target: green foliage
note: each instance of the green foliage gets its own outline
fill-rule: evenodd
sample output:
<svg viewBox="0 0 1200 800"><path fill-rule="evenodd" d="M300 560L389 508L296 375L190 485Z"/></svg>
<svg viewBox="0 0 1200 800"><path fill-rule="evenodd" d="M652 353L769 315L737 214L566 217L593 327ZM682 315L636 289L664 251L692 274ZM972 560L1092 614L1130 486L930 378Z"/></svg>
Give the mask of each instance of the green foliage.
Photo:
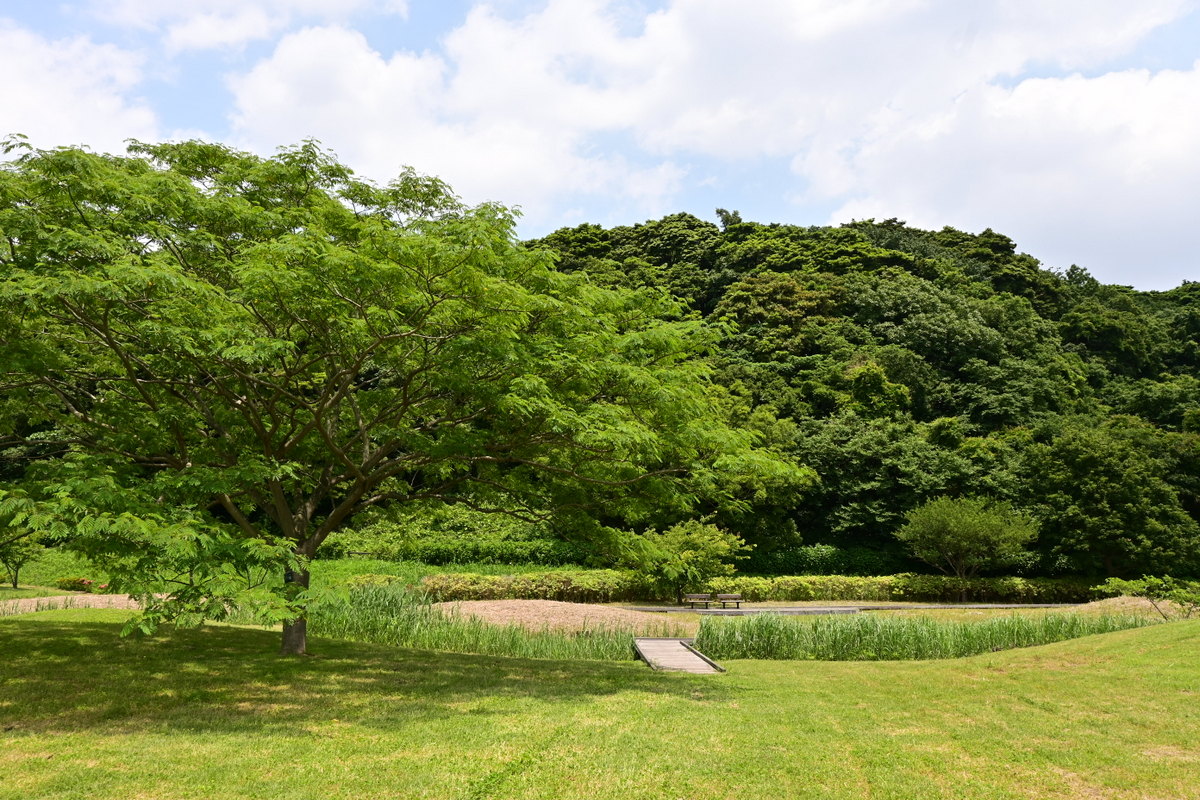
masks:
<svg viewBox="0 0 1200 800"><path fill-rule="evenodd" d="M20 572L25 565L37 559L44 551L40 531L30 525L33 520L31 505L26 497L19 493L13 494L0 490L0 562L6 570L11 586L14 590L18 588Z"/></svg>
<svg viewBox="0 0 1200 800"><path fill-rule="evenodd" d="M856 222L838 229L759 224L720 210L721 230L694 238L670 269L705 276L707 293L679 292L694 311L726 326L713 362L719 379L737 397L739 423L762 433L779 453L818 471L819 486L762 505L754 517L720 522L756 546L756 557L794 550L800 537L806 542L884 551L907 512L940 495L989 496L1007 500L1047 524L1040 553L1021 570L1131 571L1151 568L1195 571L1191 527L1200 517L1197 447L1167 438L1140 436L1150 468L1116 468L1096 497L1071 498L1071 492L1087 494L1085 472L1074 472L1070 491L1046 472L1041 448L1076 419L1092 430L1116 421L1115 413L1133 413L1170 433L1200 431L1194 371L1200 364L1200 293L1191 282L1169 292L1145 293L1103 285L1075 266L1063 274L1050 272L998 232L920 231L895 220ZM564 264L584 255L638 266L636 284L671 287L650 251L668 245L665 219L663 243L656 240L658 225L607 230L592 225L543 240L564 253Z"/></svg>
<svg viewBox="0 0 1200 800"><path fill-rule="evenodd" d="M1024 603L1062 603L1085 602L1091 597L1093 583L1075 578L1056 579L1007 577L962 579L945 576L904 573L886 576L807 575L767 577L739 575L712 578L698 588L702 591L740 594L748 601L895 601L950 602L958 601ZM420 589L440 600L545 599L573 602L610 602L677 599L673 593L631 571L605 570L500 575L445 573L428 575L420 579ZM362 579L372 583L379 579Z"/></svg>
<svg viewBox="0 0 1200 800"><path fill-rule="evenodd" d="M466 564L533 564L559 566L584 563L591 555L585 546L557 538L546 523L536 524L502 514L484 514L464 507L451 505L407 512L401 509L393 510L383 519L339 532L325 543L317 555L321 558L335 558L353 555L391 561L415 561L433 565Z"/></svg>
<svg viewBox="0 0 1200 800"><path fill-rule="evenodd" d="M1179 580L1169 576L1165 577L1144 576L1142 579L1130 580L1111 578L1096 588L1097 595L1106 596L1125 596L1142 597L1151 601L1155 608L1164 619L1170 619L1160 602L1166 601L1175 605L1187 619L1200 613L1200 582Z"/></svg>
<svg viewBox="0 0 1200 800"><path fill-rule="evenodd" d="M575 632L530 631L515 625L494 625L469 616L455 614L432 607L428 599L394 583L374 583L360 582L344 594L328 596L312 604L309 610L309 622L313 635L427 650L526 658L628 661L633 659L632 641L633 635L678 635L679 631L664 623L658 631L635 631L629 628L596 627Z"/></svg>
<svg viewBox="0 0 1200 800"><path fill-rule="evenodd" d="M1102 425L1087 425L1085 419L1057 428L1049 428L1025 450L1020 471L1025 505L1039 518L1041 547L1048 552L1069 557L1079 571L1117 576L1151 572L1193 576L1200 567L1200 523L1181 506L1180 490L1172 485L1171 450L1166 437L1142 422L1117 417Z"/></svg>
<svg viewBox="0 0 1200 800"><path fill-rule="evenodd" d="M76 576L74 577L65 577L57 579L54 583L56 588L67 591L83 592L90 593L100 591L99 586L91 579Z"/></svg>
<svg viewBox="0 0 1200 800"><path fill-rule="evenodd" d="M26 535L18 537L11 535L7 538L0 538L0 562L6 570L13 589L17 589L21 570L27 564L37 559L44 550L43 546L33 535Z"/></svg>
<svg viewBox="0 0 1200 800"><path fill-rule="evenodd" d="M619 570L586 570L588 571L531 573L510 575L484 575L465 573L449 573L429 575L420 580L420 589L438 601L462 600L539 599L583 603L604 603L645 599L654 595L653 586L635 572Z"/></svg>
<svg viewBox="0 0 1200 800"><path fill-rule="evenodd" d="M1092 582L1075 578L1032 578L1006 577L962 579L948 576L901 573L887 576L865 576L819 575L766 577L746 576L712 579L706 588L714 592L739 593L749 601L884 601L1038 603L1064 603L1085 602L1091 597Z"/></svg>
<svg viewBox="0 0 1200 800"><path fill-rule="evenodd" d="M903 571L912 567L908 559L895 552L856 547L841 547L829 544L814 544L781 549L764 553L756 551L751 553L744 568L746 572L769 575L887 575Z"/></svg>
<svg viewBox="0 0 1200 800"><path fill-rule="evenodd" d="M908 512L906 524L894 533L896 538L905 543L916 557L945 573L964 579L973 577L983 570L1011 565L1022 555L1037 533L1036 524L1026 516L1017 512L1007 503L981 498L952 498L942 496Z"/></svg>
<svg viewBox="0 0 1200 800"><path fill-rule="evenodd" d="M696 520L690 520L671 527L662 533L650 532L644 536L645 547L638 557L636 573L655 587L660 594L672 595L681 604L684 592L697 591L712 578L734 574L733 560L746 557L742 554L748 548L740 538L713 525Z"/></svg>
<svg viewBox="0 0 1200 800"><path fill-rule="evenodd" d="M772 659L846 661L919 660L956 658L1016 648L1041 645L1091 635L1142 627L1155 623L1141 616L1087 616L1075 614L1057 614L1036 618L1015 615L978 622L960 623L921 618L888 617L870 613L851 615L833 615L801 619L765 614L726 618L702 618L695 647L714 659Z"/></svg>
<svg viewBox="0 0 1200 800"><path fill-rule="evenodd" d="M655 514L686 514L699 502L735 506L746 473L804 478L804 470L753 448L753 434L732 428L703 356L718 335L659 289L612 290L555 269L550 255L515 243L513 213L496 205L465 208L442 183L407 172L383 188L363 182L311 141L265 159L210 143L134 144L125 158L75 149L29 150L0 168L0 354L5 436L50 438L59 457L26 457L15 471L69 545L100 559L122 588L137 591L150 604L142 627L168 617L192 623L235 604L262 603L288 625L287 648L301 651L308 561L326 539L364 511L386 504L454 502L539 520L554 517L580 536L614 526L645 525ZM717 227L681 218L657 227L653 263L665 269L684 263ZM260 575L288 570L296 580L277 592Z"/></svg>

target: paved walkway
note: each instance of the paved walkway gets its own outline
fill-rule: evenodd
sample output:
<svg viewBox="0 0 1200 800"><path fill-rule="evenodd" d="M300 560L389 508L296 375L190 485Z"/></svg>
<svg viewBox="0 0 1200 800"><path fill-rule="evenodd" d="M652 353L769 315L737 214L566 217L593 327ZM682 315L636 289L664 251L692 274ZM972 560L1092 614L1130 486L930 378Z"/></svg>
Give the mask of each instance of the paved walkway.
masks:
<svg viewBox="0 0 1200 800"><path fill-rule="evenodd" d="M691 647L692 640L671 638L634 638L634 647L639 657L655 670L687 672L694 674L708 674L724 672L724 669Z"/></svg>

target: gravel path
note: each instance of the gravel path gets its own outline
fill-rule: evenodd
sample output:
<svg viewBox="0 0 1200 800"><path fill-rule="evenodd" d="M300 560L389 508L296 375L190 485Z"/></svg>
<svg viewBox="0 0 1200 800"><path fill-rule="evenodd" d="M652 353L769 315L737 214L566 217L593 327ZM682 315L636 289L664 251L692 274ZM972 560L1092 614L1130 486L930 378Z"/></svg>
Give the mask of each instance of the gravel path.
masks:
<svg viewBox="0 0 1200 800"><path fill-rule="evenodd" d="M80 608L108 608L130 610L139 608L137 602L128 595L86 594L72 594L59 596L25 598L0 602L0 616L4 616L50 610Z"/></svg>

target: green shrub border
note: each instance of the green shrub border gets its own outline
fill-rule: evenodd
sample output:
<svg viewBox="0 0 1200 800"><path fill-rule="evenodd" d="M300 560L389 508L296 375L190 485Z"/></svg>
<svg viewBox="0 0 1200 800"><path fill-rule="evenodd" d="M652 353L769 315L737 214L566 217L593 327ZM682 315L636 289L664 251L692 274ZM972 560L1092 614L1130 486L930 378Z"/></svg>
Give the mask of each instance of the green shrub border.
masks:
<svg viewBox="0 0 1200 800"><path fill-rule="evenodd" d="M707 591L740 594L746 601L876 601L1048 603L1087 602L1092 596L1093 582L1072 578L1022 578L1016 577L960 579L944 576L906 573L888 576L788 576L770 577L738 576L710 579ZM436 600L542 599L572 602L616 602L672 599L656 593L653 586L630 571L596 570L583 572L553 572L500 576L454 573L431 575L423 578L419 587Z"/></svg>

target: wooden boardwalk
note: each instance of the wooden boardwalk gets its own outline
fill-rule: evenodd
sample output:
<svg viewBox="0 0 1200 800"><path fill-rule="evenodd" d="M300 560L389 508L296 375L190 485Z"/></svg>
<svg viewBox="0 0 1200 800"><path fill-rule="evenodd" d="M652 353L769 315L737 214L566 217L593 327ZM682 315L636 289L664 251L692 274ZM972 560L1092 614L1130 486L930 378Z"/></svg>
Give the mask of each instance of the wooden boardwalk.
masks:
<svg viewBox="0 0 1200 800"><path fill-rule="evenodd" d="M698 674L724 673L724 669L691 647L692 640L675 638L634 638L634 647L639 657L655 670L676 671Z"/></svg>

